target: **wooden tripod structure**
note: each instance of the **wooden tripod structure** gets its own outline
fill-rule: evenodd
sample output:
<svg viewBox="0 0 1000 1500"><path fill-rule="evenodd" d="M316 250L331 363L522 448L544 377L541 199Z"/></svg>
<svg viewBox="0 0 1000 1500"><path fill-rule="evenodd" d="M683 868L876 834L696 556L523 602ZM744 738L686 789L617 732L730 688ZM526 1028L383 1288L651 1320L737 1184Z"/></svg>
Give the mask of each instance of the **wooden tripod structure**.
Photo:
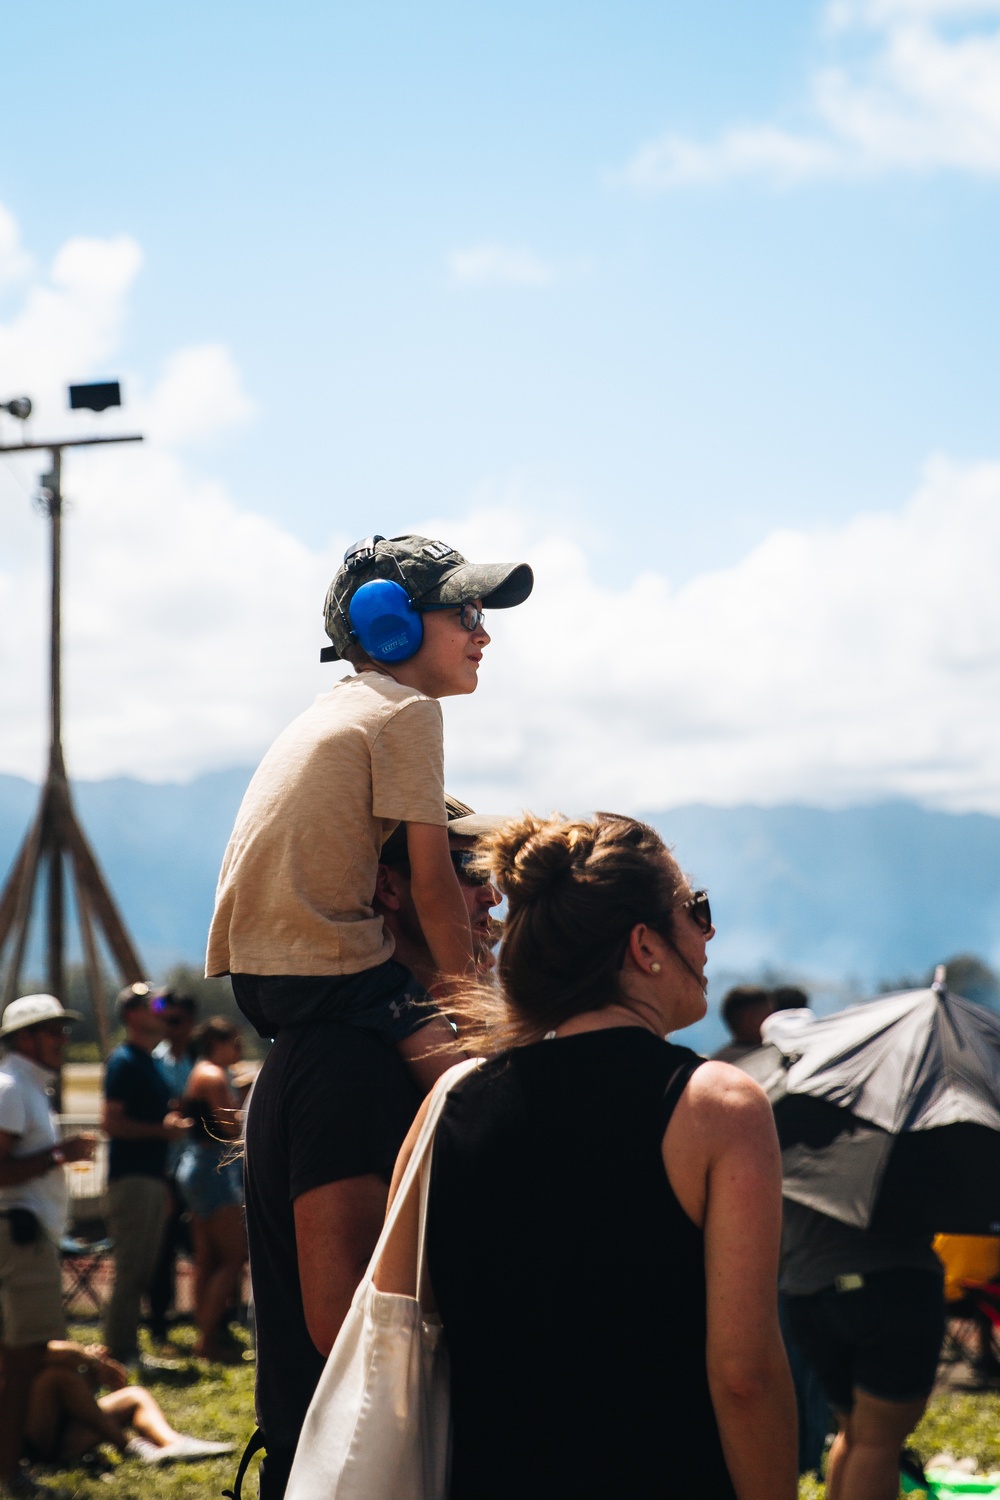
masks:
<svg viewBox="0 0 1000 1500"><path fill-rule="evenodd" d="M100 928L124 985L142 980L143 968L96 858L75 814L62 750L61 695L61 594L62 448L142 440L137 436L74 439L59 444L34 443L0 446L0 453L48 450L51 456L51 471L43 476L39 504L51 524L50 740L48 771L35 817L25 837L0 896L0 965L9 949L0 998L0 1009L17 996L40 877L44 869L47 991L66 1003L66 868L70 874L90 999L103 1057L110 1051L109 1029L95 929Z"/></svg>

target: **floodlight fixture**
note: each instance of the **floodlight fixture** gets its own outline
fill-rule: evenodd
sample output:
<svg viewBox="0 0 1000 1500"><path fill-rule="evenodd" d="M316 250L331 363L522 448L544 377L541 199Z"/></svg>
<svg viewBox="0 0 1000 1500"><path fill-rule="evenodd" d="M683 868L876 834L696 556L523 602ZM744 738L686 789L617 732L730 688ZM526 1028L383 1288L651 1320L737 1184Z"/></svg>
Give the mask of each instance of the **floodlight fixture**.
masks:
<svg viewBox="0 0 1000 1500"><path fill-rule="evenodd" d="M74 385L69 386L69 405L72 410L85 409L100 413L111 407L121 406L120 382L116 381L103 382Z"/></svg>
<svg viewBox="0 0 1000 1500"><path fill-rule="evenodd" d="M29 397L22 396L0 404L0 410L5 410L12 416L21 421L26 421L32 412L32 403Z"/></svg>

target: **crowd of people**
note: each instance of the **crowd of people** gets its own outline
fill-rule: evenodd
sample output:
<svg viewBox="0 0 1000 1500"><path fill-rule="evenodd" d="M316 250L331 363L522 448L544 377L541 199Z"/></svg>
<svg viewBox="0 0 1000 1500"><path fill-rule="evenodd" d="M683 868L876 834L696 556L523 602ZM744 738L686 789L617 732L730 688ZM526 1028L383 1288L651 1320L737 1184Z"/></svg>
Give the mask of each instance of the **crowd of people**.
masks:
<svg viewBox="0 0 1000 1500"><path fill-rule="evenodd" d="M108 1226L113 1245L114 1273L101 1344L85 1348L67 1340L59 1249L67 1232L69 1201L64 1166L92 1161L98 1137L91 1132L62 1137L51 1097L73 1022L81 1017L48 994L23 997L6 1006L0 1036L6 1047L0 1067L0 1348L3 1384L0 1405L0 1494L53 1496L30 1476L25 1462L74 1463L110 1444L123 1458L149 1464L196 1460L228 1453L233 1445L178 1433L170 1426L152 1395L127 1375L163 1365L140 1354L138 1333L145 1297L153 1343L176 1355L166 1343L177 1253L189 1222L195 1247L197 1355L219 1359L218 1332L231 1305L236 1304L246 1253L240 1193L226 1204L236 1222L236 1247L220 1257L216 1207L184 1183L185 1163L193 1161L192 1179L197 1179L199 1152L219 1153L224 1142L202 1138L210 1126L236 1135L239 1100L233 1095L212 1114L220 1037L225 1037L224 1057L236 1060L239 1033L221 1017L196 1028L194 1001L186 996L136 983L120 994L117 1008L125 1039L105 1063L102 1129L108 1140ZM241 1176L235 1159L228 1180ZM227 1295L219 1307L220 1280Z"/></svg>
<svg viewBox="0 0 1000 1500"><path fill-rule="evenodd" d="M3 1031L11 1050L0 1071L0 1269L6 1383L27 1392L0 1417L0 1483L15 1484L21 1453L62 1456L105 1441L151 1462L193 1455L141 1388L124 1386L94 1401L94 1382L116 1385L136 1362L143 1294L160 1351L167 1342L173 1266L185 1234L195 1257L198 1356L226 1357L226 1326L249 1253L256 1338L256 1411L264 1447L261 1500L284 1497L304 1421L419 1131L429 1088L463 1057L484 1059L450 1089L436 1132L426 1220L427 1268L451 1361L452 1500L589 1500L696 1494L706 1500L793 1500L800 1469L818 1465L831 1409L837 1429L826 1476L830 1500L896 1500L899 1447L927 1401L940 1339L941 1279L930 1250L788 1213L773 1115L764 1092L737 1064L759 1046L767 1016L808 1005L802 991L739 987L722 1004L733 1041L709 1061L666 1038L704 1016L713 914L655 831L637 820L605 813L589 819L481 816L445 794L441 698L474 692L488 636L484 612L520 605L533 588L526 564L472 564L444 543L412 535L368 538L348 552L326 598L327 658L355 668L278 736L249 785L223 861L208 945L207 974L229 977L243 1016L271 1044L246 1106L243 1160L238 1160L240 1032L219 1017L198 1028L190 1000L135 984L118 1001L125 1040L106 1062L103 1128L110 1141L109 1214L116 1272L101 1351L66 1345L58 1290L59 1166L93 1151L85 1136L59 1141L43 1091L60 1058L69 1012L8 1007ZM36 1254L52 1285L29 1316L11 1233L24 1184L46 1231ZM413 1260L398 1244L378 1262L377 1287L414 1295ZM918 1334L901 1335L902 1292L926 1310ZM33 1088L33 1115L16 1112ZM502 942L494 912L506 900Z"/></svg>

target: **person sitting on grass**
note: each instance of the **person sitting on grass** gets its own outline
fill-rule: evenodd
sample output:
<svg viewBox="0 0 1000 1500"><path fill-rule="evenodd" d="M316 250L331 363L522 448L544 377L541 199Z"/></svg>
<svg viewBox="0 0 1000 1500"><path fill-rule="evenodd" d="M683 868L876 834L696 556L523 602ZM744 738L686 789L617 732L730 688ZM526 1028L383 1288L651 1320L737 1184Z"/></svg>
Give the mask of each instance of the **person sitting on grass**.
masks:
<svg viewBox="0 0 1000 1500"><path fill-rule="evenodd" d="M207 1441L177 1432L167 1421L154 1397L142 1386L127 1386L125 1369L98 1347L87 1348L69 1341L49 1341L43 1366L31 1384L23 1453L28 1462L72 1466L105 1444L116 1449L122 1457L152 1464L205 1459L232 1453L234 1444ZM103 1385L109 1388L108 1394L98 1397L96 1393Z"/></svg>

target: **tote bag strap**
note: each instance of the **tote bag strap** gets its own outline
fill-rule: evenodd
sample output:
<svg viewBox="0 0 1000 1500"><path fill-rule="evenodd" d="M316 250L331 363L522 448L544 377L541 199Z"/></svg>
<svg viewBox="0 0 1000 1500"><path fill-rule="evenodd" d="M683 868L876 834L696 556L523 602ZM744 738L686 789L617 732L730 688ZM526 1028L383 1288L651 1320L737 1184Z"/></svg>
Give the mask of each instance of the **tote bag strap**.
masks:
<svg viewBox="0 0 1000 1500"><path fill-rule="evenodd" d="M352 1305L360 1303L372 1281L373 1275L406 1200L431 1151L435 1130L451 1088L469 1073L481 1065L482 1059L475 1058L466 1060L452 1068L440 1078L434 1086L428 1107L410 1157L365 1273L355 1293ZM426 1197L430 1174L426 1171L421 1186L418 1238L418 1273L417 1286L419 1295L424 1256L423 1251L424 1225L426 1210Z"/></svg>

